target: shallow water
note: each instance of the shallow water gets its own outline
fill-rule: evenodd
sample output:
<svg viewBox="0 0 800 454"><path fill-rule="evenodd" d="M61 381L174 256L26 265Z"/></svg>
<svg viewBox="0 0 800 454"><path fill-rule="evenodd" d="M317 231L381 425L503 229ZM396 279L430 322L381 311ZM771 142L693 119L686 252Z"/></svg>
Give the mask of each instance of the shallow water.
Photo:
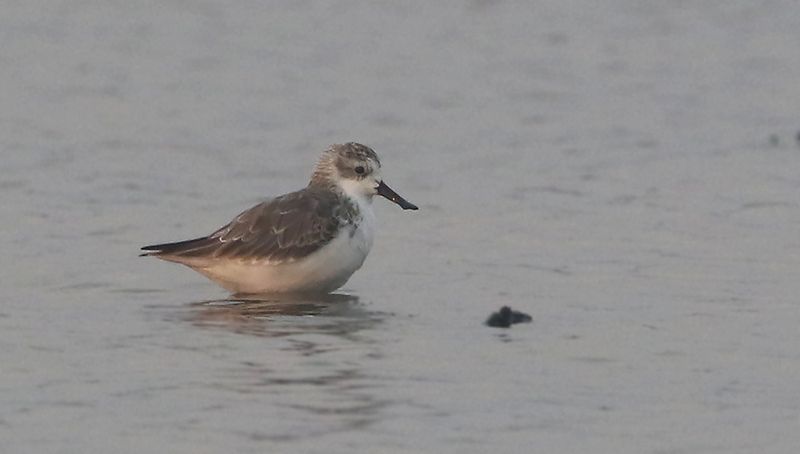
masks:
<svg viewBox="0 0 800 454"><path fill-rule="evenodd" d="M0 151L0 232L6 244L0 270L0 446L3 452L613 452L617 453L796 452L800 445L798 266L798 132L800 20L793 2L616 2L613 6L577 1L536 3L485 1L366 6L353 2L151 2L11 2L0 16ZM206 234L263 197L301 188L319 152L331 142L362 141L379 151L387 183L421 209L412 213L376 200L380 229L366 266L334 297L296 302L226 302L226 293L184 267L137 257L138 246ZM534 322L506 330L484 327L483 321L503 304L530 313Z"/></svg>

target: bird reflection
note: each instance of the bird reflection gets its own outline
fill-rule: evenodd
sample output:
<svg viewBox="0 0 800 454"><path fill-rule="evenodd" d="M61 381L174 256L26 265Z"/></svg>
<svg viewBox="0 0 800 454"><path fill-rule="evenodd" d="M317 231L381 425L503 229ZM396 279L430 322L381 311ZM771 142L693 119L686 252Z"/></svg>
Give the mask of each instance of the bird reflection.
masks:
<svg viewBox="0 0 800 454"><path fill-rule="evenodd" d="M191 310L187 317L196 326L212 328L223 328L237 333L261 336L277 337L303 332L316 332L347 337L365 328L375 325L381 321L383 314L368 311L360 304L357 296L342 294L329 294L317 296L283 296L277 297L273 295L233 295L229 298L194 302L187 305Z"/></svg>
<svg viewBox="0 0 800 454"><path fill-rule="evenodd" d="M235 295L222 299L191 302L184 305L176 312L174 304L170 306L168 318L183 323L188 323L202 330L220 330L263 339L263 349L238 348L239 336L215 338L214 343L224 342L229 348L218 354L225 355L223 364L218 364L212 389L225 393L234 392L260 402L264 408L280 406L281 418L303 421L304 431L288 430L280 424L265 424L254 431L245 434L252 439L278 441L306 440L309 436L363 430L383 418L384 410L394 402L381 393L384 378L373 374L377 367L374 363L384 357L382 332L374 328L392 315L370 310L354 295L335 294L313 297L278 297L267 295ZM244 341L242 346L252 346L252 342Z"/></svg>

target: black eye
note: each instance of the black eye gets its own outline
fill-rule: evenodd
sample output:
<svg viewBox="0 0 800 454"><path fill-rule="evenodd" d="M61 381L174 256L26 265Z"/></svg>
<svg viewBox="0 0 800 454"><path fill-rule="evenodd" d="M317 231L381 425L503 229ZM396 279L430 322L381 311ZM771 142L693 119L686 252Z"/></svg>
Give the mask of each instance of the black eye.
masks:
<svg viewBox="0 0 800 454"><path fill-rule="evenodd" d="M355 172L360 175L365 173L365 168L362 166L356 166L354 169Z"/></svg>

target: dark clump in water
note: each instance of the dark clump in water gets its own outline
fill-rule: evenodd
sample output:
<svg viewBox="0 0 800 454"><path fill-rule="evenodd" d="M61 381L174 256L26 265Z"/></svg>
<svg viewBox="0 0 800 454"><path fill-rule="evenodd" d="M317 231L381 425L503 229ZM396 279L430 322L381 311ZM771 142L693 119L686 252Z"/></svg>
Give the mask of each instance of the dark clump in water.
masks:
<svg viewBox="0 0 800 454"><path fill-rule="evenodd" d="M498 312L492 313L486 322L486 325L493 327L498 327L505 328L510 327L512 324L532 322L532 317L525 313L512 310L509 306L503 306Z"/></svg>

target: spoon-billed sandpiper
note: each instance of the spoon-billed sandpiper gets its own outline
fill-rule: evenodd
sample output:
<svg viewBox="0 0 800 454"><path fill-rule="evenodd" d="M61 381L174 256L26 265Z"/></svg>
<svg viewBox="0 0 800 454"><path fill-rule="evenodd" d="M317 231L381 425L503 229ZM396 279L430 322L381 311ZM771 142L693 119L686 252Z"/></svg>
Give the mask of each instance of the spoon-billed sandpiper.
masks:
<svg viewBox="0 0 800 454"><path fill-rule="evenodd" d="M324 152L315 167L308 187L263 202L241 213L229 223L208 236L189 240L143 247L143 256L151 256L185 265L204 275L228 290L237 293L327 293L341 287L363 263L372 246L375 220L372 205L373 195L381 195L405 209L416 210L417 206L405 200L382 181L380 160L370 147L353 142L332 146Z"/></svg>

